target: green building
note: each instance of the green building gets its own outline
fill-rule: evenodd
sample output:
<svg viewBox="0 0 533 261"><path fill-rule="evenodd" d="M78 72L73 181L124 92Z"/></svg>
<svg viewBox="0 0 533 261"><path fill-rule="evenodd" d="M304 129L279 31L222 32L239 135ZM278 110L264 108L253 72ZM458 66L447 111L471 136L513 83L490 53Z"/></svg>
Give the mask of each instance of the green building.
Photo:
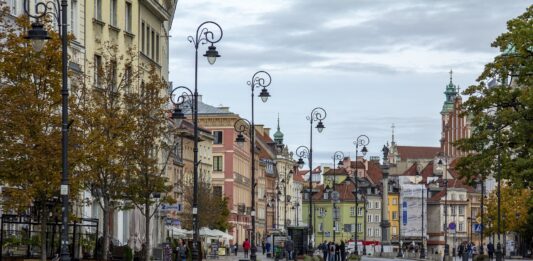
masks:
<svg viewBox="0 0 533 261"><path fill-rule="evenodd" d="M348 178L348 173L346 169L341 168L336 170L330 169L323 175L323 184L313 187L313 206L314 210L313 217L313 226L315 242L315 246L325 241L334 241L336 242L353 240L356 220L357 219L358 240L362 240L365 232L364 224L365 210L364 198L359 198L357 216L355 211L356 207L354 198L355 186L354 182ZM309 208L308 193L304 194L302 213L304 223L308 224L309 220ZM334 211L333 205L337 211Z"/></svg>

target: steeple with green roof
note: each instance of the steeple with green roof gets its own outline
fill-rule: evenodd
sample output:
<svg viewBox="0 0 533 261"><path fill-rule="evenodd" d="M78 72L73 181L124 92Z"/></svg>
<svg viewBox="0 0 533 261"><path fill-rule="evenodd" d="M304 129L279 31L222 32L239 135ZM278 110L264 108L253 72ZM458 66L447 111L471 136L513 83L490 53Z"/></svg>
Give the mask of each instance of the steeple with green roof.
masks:
<svg viewBox="0 0 533 261"><path fill-rule="evenodd" d="M450 70L450 81L448 85L447 84L446 89L444 93L446 97L446 99L443 105L443 109L442 109L441 113L447 113L453 110L454 106L454 102L455 98L458 94L458 88L457 86L453 84L453 72L454 71Z"/></svg>
<svg viewBox="0 0 533 261"><path fill-rule="evenodd" d="M279 114L278 112L277 126L277 130L274 134L274 140L278 146L283 144L284 135L280 130L279 118Z"/></svg>

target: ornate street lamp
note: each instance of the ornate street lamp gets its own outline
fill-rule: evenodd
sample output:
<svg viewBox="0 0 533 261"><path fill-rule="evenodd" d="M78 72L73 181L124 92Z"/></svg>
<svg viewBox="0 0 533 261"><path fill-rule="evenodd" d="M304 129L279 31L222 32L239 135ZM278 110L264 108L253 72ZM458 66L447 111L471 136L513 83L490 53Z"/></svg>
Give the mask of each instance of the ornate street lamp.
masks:
<svg viewBox="0 0 533 261"><path fill-rule="evenodd" d="M199 177L198 170L199 161L198 156L198 143L199 139L198 126L198 49L200 45L210 44L207 51L203 56L205 56L210 64L214 64L219 55L214 44L219 42L222 38L223 34L222 28L216 23L212 21L206 21L198 26L195 37L191 36L187 38L193 45L195 49L195 84L193 96L193 108L195 108L193 114L194 134L194 145L193 152L194 150L193 187L193 204L192 208L193 222L193 238L192 261L201 260L198 243L199 243L199 231L198 208L198 181ZM214 31L210 29L212 27Z"/></svg>
<svg viewBox="0 0 533 261"><path fill-rule="evenodd" d="M352 143L356 146L355 171L354 175L355 191L357 193L359 193L359 189L358 164L358 159L359 147L362 147L361 152L364 158L368 151L366 146L369 144L370 140L366 135L363 134L358 136L356 140ZM357 243L358 241L358 233L357 229L358 223L358 199L357 195L354 196L355 206L355 213L356 211L355 220L354 238L355 242L355 254L359 256ZM363 255L366 255L366 247L363 243ZM364 230L363 233L367 233ZM366 219L363 217L364 221ZM365 213L366 216L366 210ZM366 226L365 229L366 231Z"/></svg>
<svg viewBox="0 0 533 261"><path fill-rule="evenodd" d="M444 250L444 255L443 260L446 261L447 257L448 255L449 257L449 247L447 243L448 224L447 219L448 215L447 212L448 210L447 199L448 179L447 181L448 163L448 158L447 156L443 154L439 160L437 164L438 164L439 168L443 169L443 176L445 189L444 198L445 196L444 213L444 228L443 226L444 232L445 243ZM446 160L445 161L445 166L446 167L442 168L444 164L442 159Z"/></svg>
<svg viewBox="0 0 533 261"><path fill-rule="evenodd" d="M336 166L341 167L344 165L343 162L345 156L344 156L343 152L339 151L336 151L332 157L333 161L333 177L332 190L332 194L333 214L333 242L336 242L336 222L338 219L339 214L336 208L336 203L339 199L338 198L334 198L333 194L337 194L338 195L339 194L335 192L336 180L335 174Z"/></svg>
<svg viewBox="0 0 533 261"><path fill-rule="evenodd" d="M245 140L243 132L248 131L250 138L251 164L251 221L252 225L251 246L252 244L250 259L252 260L256 260L256 254L257 250L255 242L256 225L255 222L255 186L257 185L255 181L255 134L254 111L254 92L255 88L263 88L259 96L263 102L266 102L270 96L266 88L271 84L271 78L270 74L264 71L258 71L252 76L252 80L246 83L251 87L251 112L252 118L251 122L244 119L240 119L236 121L234 127L238 134L236 140L237 143L242 144Z"/></svg>
<svg viewBox="0 0 533 261"><path fill-rule="evenodd" d="M62 102L62 131L61 148L62 152L61 156L62 164L61 173L62 177L60 191L62 204L61 235L61 260L66 261L71 259L68 246L68 229L69 201L68 159L68 133L69 129L68 114L68 98L69 94L68 83L68 73L67 69L68 63L68 39L67 24L68 18L67 14L68 0L59 0L43 2L37 2L34 7L35 13L31 13L30 1L24 0L23 3L25 13L31 18L35 19L30 30L25 38L32 41L32 46L37 53L43 48L46 40L50 39L48 32L44 29L44 25L39 21L49 15L55 17L59 28L59 32L61 39L62 55L61 59L62 67L62 86L61 90Z"/></svg>

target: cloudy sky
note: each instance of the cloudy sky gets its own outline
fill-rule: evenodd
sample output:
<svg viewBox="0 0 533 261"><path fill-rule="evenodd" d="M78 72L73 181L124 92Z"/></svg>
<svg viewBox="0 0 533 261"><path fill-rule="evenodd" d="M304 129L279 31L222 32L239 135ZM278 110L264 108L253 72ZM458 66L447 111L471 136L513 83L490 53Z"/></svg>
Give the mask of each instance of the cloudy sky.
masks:
<svg viewBox="0 0 533 261"><path fill-rule="evenodd" d="M396 124L396 142L401 145L439 146L440 130L440 112L444 98L443 91L449 80L449 70L454 69L453 82L463 87L473 84L484 66L498 51L489 45L500 34L506 30L506 21L523 13L531 1L521 0L323 0L179 0L172 27L170 42L170 78L175 86L182 85L194 87L194 48L187 40L187 36L195 34L197 26L208 19L219 23L223 29L223 38L216 46L221 56L212 67L201 57L199 61L199 92L207 104L229 106L230 110L250 119L250 89L246 84L257 70L266 70L273 76L269 91L272 96L266 104L256 99L256 123L275 129L278 112L285 141L293 151L299 145L309 145L309 123L306 118L314 107L320 106L327 110L326 128L322 134L314 133L315 163L329 163L334 152L339 150L352 157L356 154L353 142L359 134L365 134L370 137L369 155L378 155L383 144L390 140L392 123ZM199 49L200 56L205 52L206 46Z"/></svg>

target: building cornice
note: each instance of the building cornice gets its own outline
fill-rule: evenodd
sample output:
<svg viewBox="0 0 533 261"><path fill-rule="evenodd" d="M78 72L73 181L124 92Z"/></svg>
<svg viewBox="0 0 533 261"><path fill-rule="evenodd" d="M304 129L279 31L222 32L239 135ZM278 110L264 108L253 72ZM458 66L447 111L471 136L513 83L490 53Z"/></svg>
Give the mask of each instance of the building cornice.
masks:
<svg viewBox="0 0 533 261"><path fill-rule="evenodd" d="M171 17L171 14L156 0L145 0L139 2L146 7L148 9L161 20L165 21L169 21ZM170 10L168 11L172 11L174 10Z"/></svg>

